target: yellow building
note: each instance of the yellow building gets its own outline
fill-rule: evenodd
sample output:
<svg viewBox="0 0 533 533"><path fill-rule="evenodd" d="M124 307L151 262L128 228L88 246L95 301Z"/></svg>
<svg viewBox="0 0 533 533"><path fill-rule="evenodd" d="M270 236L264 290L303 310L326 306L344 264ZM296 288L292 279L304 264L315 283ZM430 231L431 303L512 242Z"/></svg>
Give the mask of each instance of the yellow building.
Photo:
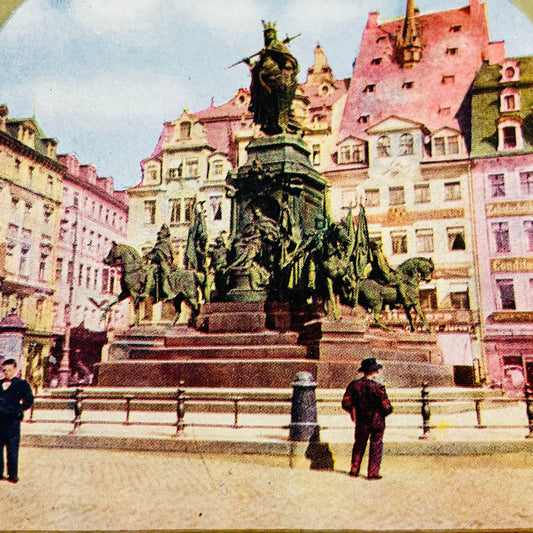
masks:
<svg viewBox="0 0 533 533"><path fill-rule="evenodd" d="M62 174L65 168L57 161L56 154L57 141L45 137L34 118L26 119L9 119L7 106L0 106L0 210L3 214L0 221L0 318L4 318L14 310L21 318L27 327L23 358L23 374L36 389L42 388L45 378L45 372L53 342L54 296L56 289L55 272L62 192Z"/></svg>

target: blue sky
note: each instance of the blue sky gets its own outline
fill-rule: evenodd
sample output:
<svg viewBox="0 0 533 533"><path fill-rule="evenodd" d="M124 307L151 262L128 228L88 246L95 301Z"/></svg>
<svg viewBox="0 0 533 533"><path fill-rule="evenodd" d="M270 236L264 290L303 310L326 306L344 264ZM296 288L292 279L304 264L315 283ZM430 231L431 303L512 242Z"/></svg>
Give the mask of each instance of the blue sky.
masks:
<svg viewBox="0 0 533 533"><path fill-rule="evenodd" d="M262 19L277 21L279 36L303 34L289 46L301 65L300 81L304 81L317 41L322 45L336 77L349 77L369 11L378 11L383 19L398 16L405 11L405 0L36 0L26 0L0 32L0 102L8 105L11 117L29 117L34 113L46 135L58 139L58 153L75 153L83 164L94 163L100 176L113 176L117 188L131 187L140 181L140 161L152 152L164 123L179 116L185 107L194 112L209 106L212 96L218 105L231 98L239 87L249 85L249 71L243 64L231 69L225 68L262 47ZM507 56L533 55L532 24L520 10L508 0L487 0L491 41L506 40ZM416 5L424 13L462 7L470 0L417 0Z"/></svg>

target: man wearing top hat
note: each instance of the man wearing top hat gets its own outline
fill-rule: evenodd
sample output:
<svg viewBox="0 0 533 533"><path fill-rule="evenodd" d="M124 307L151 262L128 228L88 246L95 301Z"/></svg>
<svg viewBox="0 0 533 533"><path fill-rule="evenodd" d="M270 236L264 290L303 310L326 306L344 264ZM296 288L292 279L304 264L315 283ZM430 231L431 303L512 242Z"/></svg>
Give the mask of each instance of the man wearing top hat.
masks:
<svg viewBox="0 0 533 533"><path fill-rule="evenodd" d="M375 379L382 366L376 362L376 358L367 358L362 361L359 371L365 374L362 378L352 381L347 387L342 400L342 408L348 412L355 424L355 440L352 452L351 466L349 476L359 477L361 463L369 438L370 442L368 464L368 474L367 479L372 480L381 479L380 470L383 448L383 438L385 427L385 419L393 410L387 395L385 387Z"/></svg>

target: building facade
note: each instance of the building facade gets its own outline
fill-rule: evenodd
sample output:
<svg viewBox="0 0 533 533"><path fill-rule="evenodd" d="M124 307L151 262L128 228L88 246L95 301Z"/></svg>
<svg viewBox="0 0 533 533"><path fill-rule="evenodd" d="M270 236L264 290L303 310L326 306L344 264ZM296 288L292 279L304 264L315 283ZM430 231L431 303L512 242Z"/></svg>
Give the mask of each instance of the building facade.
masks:
<svg viewBox="0 0 533 533"><path fill-rule="evenodd" d="M113 242L126 243L128 219L128 197L124 191L115 191L112 178L98 176L95 167L91 165L81 165L76 155L60 155L57 160L64 165L63 182L63 193L57 255L54 274L57 285L55 300L54 331L56 338L55 353L57 376L50 378L66 386L66 373L71 374L70 382L91 381L92 365L99 360L99 353L91 349L91 342L87 342L93 333L128 327L130 321L128 301L114 306L107 315L103 316L104 308L117 297L120 291L120 279L117 270L104 264L103 260L111 248Z"/></svg>
<svg viewBox="0 0 533 533"><path fill-rule="evenodd" d="M57 286L54 270L58 255L58 241L61 213L63 178L64 167L57 159L56 153L57 141L45 136L34 118L26 119L9 119L7 106L0 106L0 210L5 214L0 220L0 317L4 318L13 311L18 314L27 327L23 351L22 374L36 390L43 386L47 378L46 373L55 340L53 331L54 303Z"/></svg>
<svg viewBox="0 0 533 533"><path fill-rule="evenodd" d="M481 282L481 302L485 347L490 380L494 386L501 386L511 393L522 393L526 381L533 383L533 138L531 126L533 122L533 57L505 58L497 63L484 62L474 83L472 101L472 174L475 197L475 222L477 229L479 275Z"/></svg>
<svg viewBox="0 0 533 533"><path fill-rule="evenodd" d="M436 268L433 282L421 286L422 304L438 337L447 364L474 367L478 380L485 377L479 314L479 285L475 265L475 242L472 225L472 198L469 155L470 129L470 88L483 60L504 57L503 43L489 43L485 5L473 0L463 8L424 15L416 11L413 0L407 0L405 17L380 23L378 13L371 13L364 31L348 94L333 163L326 173L331 181L334 218L341 218L362 196L365 200L371 237L382 242L384 251L395 267L411 256L433 257ZM398 322L398 317L391 313L390 322Z"/></svg>

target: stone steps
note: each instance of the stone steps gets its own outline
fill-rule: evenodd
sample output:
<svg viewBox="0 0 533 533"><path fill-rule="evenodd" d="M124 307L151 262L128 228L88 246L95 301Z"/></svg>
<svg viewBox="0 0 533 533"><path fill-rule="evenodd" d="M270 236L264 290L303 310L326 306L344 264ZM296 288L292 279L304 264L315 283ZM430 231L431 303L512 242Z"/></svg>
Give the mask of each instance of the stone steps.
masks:
<svg viewBox="0 0 533 533"><path fill-rule="evenodd" d="M269 332L264 332L260 333L246 333L224 334L202 334L202 333L171 336L165 337L165 344L167 347L186 346L194 347L217 346L230 346L241 347L263 345L289 345L296 344L298 338L298 334L294 332L287 333Z"/></svg>
<svg viewBox="0 0 533 533"><path fill-rule="evenodd" d="M253 359L297 359L306 357L306 349L300 345L282 345L234 346L187 346L179 347L175 346L169 347L153 347L149 350L141 349L134 349L130 351L130 360L136 360L144 359L147 360L193 360L236 359L240 360Z"/></svg>

